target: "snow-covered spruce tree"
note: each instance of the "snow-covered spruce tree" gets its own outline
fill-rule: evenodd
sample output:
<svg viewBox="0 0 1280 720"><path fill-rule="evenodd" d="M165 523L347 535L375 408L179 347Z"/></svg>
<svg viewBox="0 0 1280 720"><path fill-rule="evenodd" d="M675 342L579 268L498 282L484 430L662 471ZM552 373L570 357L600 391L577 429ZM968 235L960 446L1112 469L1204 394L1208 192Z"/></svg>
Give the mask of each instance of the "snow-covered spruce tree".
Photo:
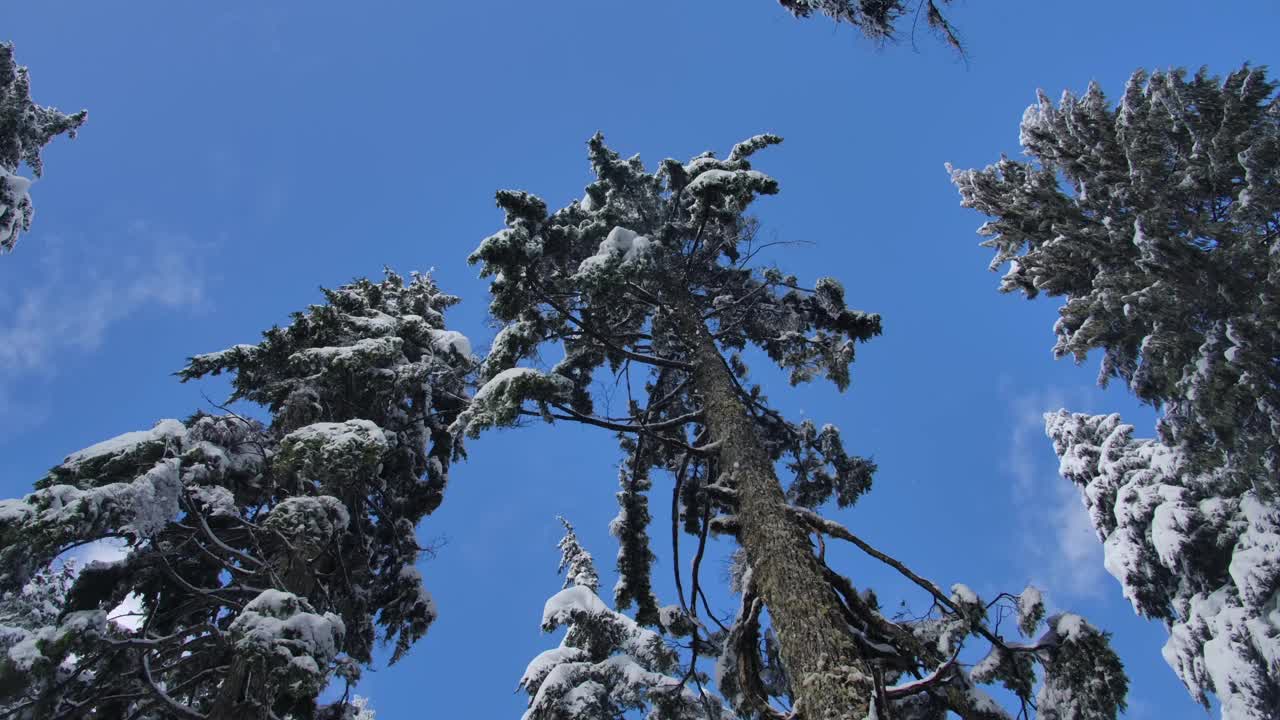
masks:
<svg viewBox="0 0 1280 720"><path fill-rule="evenodd" d="M466 338L444 329L443 311L457 301L424 276L403 279L390 271L381 282L360 280L326 293L327 302L296 314L288 327L269 329L259 343L194 357L180 375L185 380L233 372L234 400L249 400L270 410L271 423L264 425L231 412L162 421L153 430L129 433L73 454L48 474L26 498L0 502L0 591L15 593L54 558L76 546L107 538L125 538L130 552L116 563L91 562L77 577L60 612L38 627L4 628L6 652L0 656L0 701L15 706L19 718L106 717L248 719L348 717L360 711L346 702L317 709L315 696L336 676L352 684L370 659L378 635L394 645L393 663L422 635L437 614L415 565L421 550L414 535L418 520L438 506L457 445L448 430L473 363ZM141 609L132 629L108 621L108 613L132 593Z"/></svg>
<svg viewBox="0 0 1280 720"><path fill-rule="evenodd" d="M776 269L755 267L754 223L744 213L757 195L777 192L777 182L750 167L750 156L781 139L766 134L738 144L723 161L706 152L686 163L667 159L651 174L637 158L623 160L597 135L588 144L595 177L583 198L552 214L541 199L524 192L498 192L508 227L482 242L471 258L492 281L491 314L503 324L481 369L483 383L454 427L472 437L488 427L513 424L526 415L581 422L617 432L626 456L620 473L619 514L611 526L620 544L614 601L620 611L634 606L638 625L670 628L650 586L649 495L654 471L670 474L675 581L695 653L683 678L696 678L698 654L721 656L720 690L737 714L781 716L769 699L794 695L798 715L811 720L864 717L890 703L922 718L952 709L970 718L998 717L997 709L973 688L970 676L946 656L963 637L976 632L995 644L1010 665L1000 671L1030 692L1031 660L1039 657L1052 668L1080 667L1050 655L1077 658L1086 646L1105 669L1105 693L1081 694L1095 676L1051 674L1055 692L1043 712L1083 701L1097 704L1081 717L1110 718L1122 704L1125 681L1102 635L1090 629L1082 645L1058 632L1041 644L1019 648L1002 640L983 625L984 608L964 592L957 601L916 576L947 618L929 627L947 628L944 642L888 622L814 551L810 534L831 534L859 543L851 533L807 510L831 500L847 507L870 487L873 464L846 452L836 427L787 421L749 381L741 351L754 345L799 383L820 375L845 388L856 343L879 334L880 317L847 309L839 282L825 277L808 290ZM742 548L742 604L735 627L714 638L700 627L698 604L708 608L697 571L708 533L731 534ZM590 391L604 367L625 387L626 406L611 412ZM699 539L687 595L678 558L680 527ZM778 662L761 661L756 651L763 609L768 609ZM549 371L518 365L556 346L563 356ZM904 675L929 679L888 693L886 684ZM777 465L793 478L785 490L778 480Z"/></svg>
<svg viewBox="0 0 1280 720"><path fill-rule="evenodd" d="M0 253L12 250L20 233L29 229L33 211L28 191L31 181L17 174L20 164L24 163L36 177L42 174L41 150L56 136L64 133L72 137L87 118L86 110L68 115L53 108L36 105L31 99L28 69L15 63L13 44L0 42Z"/></svg>
<svg viewBox="0 0 1280 720"><path fill-rule="evenodd" d="M914 24L922 13L928 26L956 50L962 50L962 45L955 29L943 14L939 6L950 4L951 0L777 0L781 5L798 18L806 18L816 14L825 15L837 23L846 22L857 27L868 37L874 40L884 41L893 39L898 22L909 16Z"/></svg>
<svg viewBox="0 0 1280 720"><path fill-rule="evenodd" d="M643 627L624 614L611 610L598 596L598 577L591 555L581 546L571 525L563 520L567 532L559 544L562 552L561 570L567 572L563 590L546 602L541 623L547 633L566 626L566 634L559 646L541 653L529 664L519 684L531 697L523 720L568 720L582 718L615 718L634 710L649 710L649 718L669 718L673 720L730 719L734 716L721 701L708 693L696 693L674 674L680 667L680 657L657 632ZM678 606L662 610L664 619L684 635L692 628Z"/></svg>
<svg viewBox="0 0 1280 720"><path fill-rule="evenodd" d="M1118 107L1112 108L1095 84L1081 98L1066 93L1056 107L1042 94L1022 120L1021 140L1030 161L1003 160L983 170L952 170L964 205L994 217L979 230L996 254L992 270L1009 261L1001 290L1063 297L1054 352L1082 361L1091 350L1102 350L1100 384L1119 377L1139 399L1162 409L1155 440L1136 440L1117 416L1049 414L1046 422L1066 478L1080 486L1106 553L1106 564L1140 614L1165 621L1172 633L1164 654L1197 700L1215 692L1228 718L1280 717L1280 300L1280 99L1262 69L1244 67L1221 80L1202 70L1190 79L1181 71L1133 74Z"/></svg>

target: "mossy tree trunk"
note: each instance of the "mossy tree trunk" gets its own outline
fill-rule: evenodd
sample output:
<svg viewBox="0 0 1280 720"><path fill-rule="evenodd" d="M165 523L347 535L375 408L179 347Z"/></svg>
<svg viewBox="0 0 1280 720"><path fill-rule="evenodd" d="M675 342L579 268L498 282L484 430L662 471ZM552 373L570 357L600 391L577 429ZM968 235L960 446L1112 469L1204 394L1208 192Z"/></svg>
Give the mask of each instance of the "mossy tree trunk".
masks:
<svg viewBox="0 0 1280 720"><path fill-rule="evenodd" d="M675 303L674 318L690 346L693 383L702 400L711 443L716 443L721 464L731 476L737 495L738 538L750 566L754 583L769 612L800 714L806 720L866 717L876 690L872 672L862 654L812 548L807 532L787 510L787 502L772 462L762 446L721 352L691 302ZM675 294L688 296L681 288Z"/></svg>

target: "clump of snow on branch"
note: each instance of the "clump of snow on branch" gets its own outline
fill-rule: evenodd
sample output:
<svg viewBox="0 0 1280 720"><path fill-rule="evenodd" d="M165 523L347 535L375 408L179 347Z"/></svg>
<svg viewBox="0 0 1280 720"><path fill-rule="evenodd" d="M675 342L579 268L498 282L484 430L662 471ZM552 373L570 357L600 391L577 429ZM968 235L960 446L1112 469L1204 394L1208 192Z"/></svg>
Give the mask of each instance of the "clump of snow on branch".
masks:
<svg viewBox="0 0 1280 720"><path fill-rule="evenodd" d="M317 614L307 602L293 594L269 588L250 601L229 629L237 650L248 657L262 658L269 671L290 694L300 697L312 695L319 691L328 677L327 671L342 646L346 630L341 618L332 613Z"/></svg>
<svg viewBox="0 0 1280 720"><path fill-rule="evenodd" d="M284 476L294 478L305 486L336 493L347 478L375 474L389 448L388 439L380 427L368 420L359 419L338 423L328 422L314 423L295 430L282 439L280 452L273 462L274 468Z"/></svg>
<svg viewBox="0 0 1280 720"><path fill-rule="evenodd" d="M1019 596L1017 600L1017 607L1018 627L1026 635L1031 635L1034 630L1045 616L1046 608L1042 591L1034 586L1028 585Z"/></svg>
<svg viewBox="0 0 1280 720"><path fill-rule="evenodd" d="M434 346L441 351L454 352L464 358L472 358L472 350L470 340L463 334L457 331L429 329Z"/></svg>
<svg viewBox="0 0 1280 720"><path fill-rule="evenodd" d="M538 403L547 414L546 404L567 399L573 388L572 381L559 375L545 373L532 368L510 368L499 373L477 390L466 410L461 413L450 428L453 433L477 438L481 431L490 427L511 425L519 418L522 404L526 401Z"/></svg>
<svg viewBox="0 0 1280 720"><path fill-rule="evenodd" d="M331 496L294 496L286 499L272 509L262 524L266 528L279 533L301 550L314 552L332 540L340 533L345 531L350 521L347 509L339 499Z"/></svg>
<svg viewBox="0 0 1280 720"><path fill-rule="evenodd" d="M626 228L618 226L613 228L600 244L597 253L582 260L578 268L578 275L584 277L603 273L613 268L637 265L643 263L647 255L661 245L646 237Z"/></svg>

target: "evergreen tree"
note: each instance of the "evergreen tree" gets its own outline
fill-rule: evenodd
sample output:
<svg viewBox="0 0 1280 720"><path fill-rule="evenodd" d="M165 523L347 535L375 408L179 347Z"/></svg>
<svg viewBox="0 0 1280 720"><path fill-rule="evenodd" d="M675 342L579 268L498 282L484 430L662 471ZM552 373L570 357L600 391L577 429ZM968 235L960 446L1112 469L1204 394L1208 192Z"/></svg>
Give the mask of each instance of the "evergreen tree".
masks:
<svg viewBox="0 0 1280 720"><path fill-rule="evenodd" d="M962 45L955 29L942 13L939 4L950 4L951 0L840 0L777 0L781 5L798 18L806 18L816 14L825 15L837 23L846 22L859 28L867 37L877 40L886 41L894 38L897 24L906 16L912 17L913 25L923 13L927 25L956 50L962 50Z"/></svg>
<svg viewBox="0 0 1280 720"><path fill-rule="evenodd" d="M1062 412L1045 416L1065 477L1079 485L1106 553L1106 564L1140 614L1165 621L1172 634L1163 654L1197 700L1215 692L1228 718L1271 718L1280 715L1280 528L1280 254L1280 98L1262 69L1244 67L1221 80L1202 70L1189 79L1182 71L1133 74L1118 107L1112 108L1095 84L1081 98L1065 93L1056 107L1043 94L1022 118L1021 140L1030 161L1003 160L983 170L953 170L964 205L994 217L979 230L996 254L992 270L1009 261L1001 291L1063 296L1054 354L1082 361L1091 350L1103 351L1099 383L1119 378L1142 400L1162 410L1154 440L1133 440L1131 427L1113 415L1089 417Z"/></svg>
<svg viewBox="0 0 1280 720"><path fill-rule="evenodd" d="M679 656L658 633L638 625L632 618L610 609L598 596L598 577L591 556L580 544L571 524L563 520L567 532L559 544L562 552L561 571L567 570L564 589L546 602L541 623L547 633L566 626L566 633L559 647L541 653L529 664L519 684L531 697L523 720L566 720L580 718L616 718L631 710L648 710L646 717L696 720L707 717L730 719L734 716L719 699L705 693L695 693L673 674L679 667ZM678 634L687 635L691 626L679 608L665 608L662 616Z"/></svg>
<svg viewBox="0 0 1280 720"><path fill-rule="evenodd" d="M16 594L60 553L104 538L125 538L130 552L120 561L91 563L79 574L58 610L33 624L0 628L6 652L0 657L0 699L20 718L169 717L247 720L259 718L349 718L367 710L344 702L317 709L314 698L335 676L353 684L369 661L377 636L394 645L393 663L425 632L437 613L417 569L416 524L441 501L449 464L461 451L449 432L472 361L466 338L444 328L443 311L457 301L423 275L405 280L389 271L382 282L362 280L325 293L327 302L296 314L287 327L268 330L260 343L194 357L180 375L184 380L233 372L234 399L259 403L271 412L267 426L232 412L162 421L149 431L129 433L73 454L53 470L23 499L0 502L0 590ZM135 629L109 622L107 613L132 594L141 606Z"/></svg>
<svg viewBox="0 0 1280 720"><path fill-rule="evenodd" d="M777 192L777 181L751 167L750 157L781 139L765 134L738 144L724 161L707 152L686 163L668 159L651 174L636 156L624 161L597 135L587 144L595 177L583 198L552 214L540 198L524 192L500 191L496 200L506 214L506 228L482 242L470 258L492 282L491 314L503 324L481 369L483 384L454 424L455 431L471 435L530 416L595 425L618 433L623 452L618 515L610 527L620 544L614 601L619 611L634 607L637 625L665 629L674 613L662 609L650 585L649 495L655 470L672 476L672 538L678 555L679 526L699 539L690 589L686 596L678 558L671 562L694 653L684 679L698 677L697 656L720 655L719 689L736 714L782 716L770 699L793 697L804 718L861 718L892 705L908 717L939 717L949 709L971 718L1004 716L951 656L966 636L980 635L1000 653L990 678L1013 678L1030 702L1032 662L1039 659L1051 672L1041 712L1083 718L1111 718L1122 705L1126 681L1102 634L1073 618L1039 642L1020 646L1002 641L985 623L987 607L962 585L950 596L811 510L833 499L847 507L870 488L873 463L845 452L838 428L789 421L770 405L761 388L750 382L742 352L752 345L789 373L792 384L823 376L844 389L856 344L880 333L880 317L848 309L839 282L823 277L809 290L775 268L755 267L754 223L744 213L757 195ZM929 593L941 615L918 629L885 621L870 601L815 554L810 535L841 537L900 570ZM697 607L708 603L696 571L709 533L731 535L742 547L739 589L743 600L735 625L716 638L701 630ZM548 625L616 622L591 600L590 582L580 581L565 612L549 612ZM605 367L624 385L627 406L615 415L590 392ZM566 674L595 684L581 692L558 686L556 698L614 697L599 674ZM776 645L774 661L760 660L761 612L767 608ZM563 650L566 662L600 664L621 645L581 655ZM557 346L562 357L548 371L519 364ZM1094 660L1102 669L1103 692L1079 669ZM535 717L557 717L542 704L542 686L535 681ZM644 670L670 678L668 666L645 662ZM780 464L793 479L785 490L775 470ZM921 680L890 688L892 681L913 675Z"/></svg>
<svg viewBox="0 0 1280 720"><path fill-rule="evenodd" d="M0 253L12 250L20 233L29 229L33 211L28 191L31 181L17 174L20 164L24 163L37 178L42 174L41 150L54 137L64 133L72 138L88 116L85 110L69 116L53 108L36 105L31 99L28 68L16 64L12 43L0 43Z"/></svg>

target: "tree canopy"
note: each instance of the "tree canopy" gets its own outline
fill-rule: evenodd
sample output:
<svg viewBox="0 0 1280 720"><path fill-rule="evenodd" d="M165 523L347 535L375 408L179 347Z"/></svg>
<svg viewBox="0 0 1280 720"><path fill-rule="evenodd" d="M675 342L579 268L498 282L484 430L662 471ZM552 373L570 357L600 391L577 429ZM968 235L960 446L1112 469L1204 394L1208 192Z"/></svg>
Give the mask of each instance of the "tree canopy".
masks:
<svg viewBox="0 0 1280 720"><path fill-rule="evenodd" d="M996 253L992 270L1008 263L1000 290L1063 297L1054 352L1083 362L1090 351L1101 351L1100 383L1119 378L1137 397L1161 410L1154 440L1134 440L1132 427L1113 415L1049 414L1045 419L1065 476L1080 487L1106 552L1106 564L1140 614L1165 621L1172 633L1163 653L1192 694L1203 703L1213 691L1231 718L1272 718L1280 704L1280 621L1274 611L1280 587L1280 484L1280 254L1280 98L1263 68L1244 67L1220 79L1202 69L1189 78L1183 70L1133 74L1118 105L1112 108L1096 83L1079 97L1066 92L1055 106L1044 94L1022 117L1021 140L1029 161L1005 159L983 170L953 170L963 204L992 217L979 231Z"/></svg>
<svg viewBox="0 0 1280 720"><path fill-rule="evenodd" d="M335 677L354 685L378 638L393 645L392 663L426 632L438 613L415 565L421 550L414 533L419 519L439 506L450 464L461 450L447 430L461 404L463 382L473 363L465 337L444 329L443 312L456 301L425 276L401 277L389 271L382 282L361 280L325 293L326 302L294 315L289 326L266 331L261 342L194 357L180 375L185 380L233 372L234 399L248 399L267 407L272 422L264 424L231 411L160 422L151 430L128 433L73 454L55 468L25 498L0 502L0 591L26 597L52 561L75 547L117 537L128 544L120 560L91 562L70 582L60 608L14 623L0 616L0 703L19 718L141 717L228 718L347 718L361 710L345 701L317 708L316 697ZM128 600L134 610L122 620L117 608Z"/></svg>
<svg viewBox="0 0 1280 720"><path fill-rule="evenodd" d="M530 192L498 191L507 226L483 241L470 258L491 281L491 314L503 324L481 368L482 385L453 426L469 435L531 417L596 426L617 433L621 447L619 513L610 526L619 543L613 611L598 600L585 553L570 533L562 546L574 585L548 602L544 627L571 626L564 644L534 661L521 684L531 695L530 719L572 717L588 708L614 718L629 709L647 708L652 718L679 718L691 713L783 718L790 707L818 717L885 712L908 718L1007 716L974 682L1001 682L1048 717L1113 718L1123 706L1128 681L1104 634L1074 615L1055 616L1035 643L1008 643L988 624L1015 605L1023 608L1023 633L1032 634L1044 616L1035 591L985 602L963 584L947 593L815 510L831 501L847 507L870 489L874 464L846 451L836 426L787 420L749 375L748 359L765 358L788 374L792 385L825 376L840 390L848 386L855 345L880 333L880 316L847 308L844 289L834 278L820 278L810 287L759 260L758 223L746 213L757 195L777 193L778 182L753 167L754 155L782 139L765 134L737 143L723 160L708 151L685 162L667 158L649 172L638 157L623 159L598 134L587 143L594 177L582 198L554 212ZM934 610L915 623L888 620L871 594L828 566L823 536L846 541L870 557L893 567L926 592ZM731 536L740 546L733 588L741 598L734 625L717 629L698 569L709 533ZM650 497L656 474L670 478L672 561L678 604L662 605L653 589ZM688 658L676 684L672 657L647 654L634 669L618 657L645 632L632 627L649 628L689 642ZM955 660L961 646L971 635L992 646L986 660L972 673ZM687 587L681 574L680 531L697 538L692 572ZM699 658L717 657L713 697L698 666ZM596 383L616 383L626 405L614 409ZM1039 694L1033 699L1036 663L1046 670ZM581 639L596 634L612 640L593 643Z"/></svg>
<svg viewBox="0 0 1280 720"><path fill-rule="evenodd" d="M13 44L0 42L0 253L13 250L20 233L29 229L33 214L29 192L30 180L16 173L23 163L38 178L43 172L41 151L54 137L64 134L71 138L88 117L84 110L69 115L52 108L35 104L30 97L30 79L28 69L16 63Z"/></svg>

